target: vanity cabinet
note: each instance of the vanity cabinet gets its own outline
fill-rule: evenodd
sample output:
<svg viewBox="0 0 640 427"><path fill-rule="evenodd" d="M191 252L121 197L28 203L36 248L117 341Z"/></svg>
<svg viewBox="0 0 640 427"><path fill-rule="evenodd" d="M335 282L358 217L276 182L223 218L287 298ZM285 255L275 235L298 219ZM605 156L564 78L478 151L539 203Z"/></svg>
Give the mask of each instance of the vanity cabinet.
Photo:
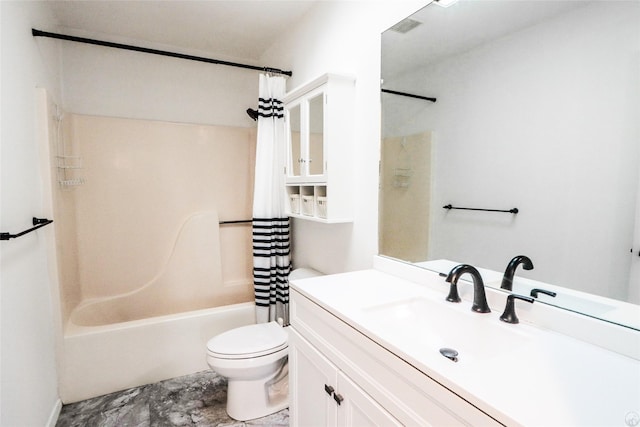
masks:
<svg viewBox="0 0 640 427"><path fill-rule="evenodd" d="M351 77L333 74L326 74L287 93L284 98L287 133L287 159L284 172L286 176L285 185L286 212L288 216L323 222L352 222L353 211L351 194L353 177L354 100L355 80Z"/></svg>
<svg viewBox="0 0 640 427"><path fill-rule="evenodd" d="M290 372L291 403L291 424L300 426L315 427L344 426L348 427L387 426L400 426L401 424L341 371L295 331L290 331L290 363L297 368Z"/></svg>
<svg viewBox="0 0 640 427"><path fill-rule="evenodd" d="M390 426L397 425L498 426L502 424L368 337L340 319L300 292L293 286L291 295L290 359L290 409L291 425L310 426Z"/></svg>

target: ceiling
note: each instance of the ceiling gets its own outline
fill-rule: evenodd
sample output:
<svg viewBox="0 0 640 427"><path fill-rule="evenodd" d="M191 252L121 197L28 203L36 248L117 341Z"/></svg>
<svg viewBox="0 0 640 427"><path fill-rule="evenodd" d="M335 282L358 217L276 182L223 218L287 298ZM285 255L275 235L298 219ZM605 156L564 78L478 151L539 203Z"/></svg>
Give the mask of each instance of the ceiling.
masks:
<svg viewBox="0 0 640 427"><path fill-rule="evenodd" d="M382 36L383 65L382 74L383 78L390 79L439 61L447 57L468 51L478 46L527 28L577 8L588 6L593 1L583 0L560 1L556 0L506 0L502 1L462 0L445 9L432 3L409 17L423 24L403 34L388 30Z"/></svg>
<svg viewBox="0 0 640 427"><path fill-rule="evenodd" d="M199 51L237 59L258 60L264 51L274 44L282 31L296 24L318 0L204 0L124 1L84 0L80 1L64 0L47 0L63 31L75 35L88 35L110 41L119 41L113 37L144 41L181 48L188 51Z"/></svg>

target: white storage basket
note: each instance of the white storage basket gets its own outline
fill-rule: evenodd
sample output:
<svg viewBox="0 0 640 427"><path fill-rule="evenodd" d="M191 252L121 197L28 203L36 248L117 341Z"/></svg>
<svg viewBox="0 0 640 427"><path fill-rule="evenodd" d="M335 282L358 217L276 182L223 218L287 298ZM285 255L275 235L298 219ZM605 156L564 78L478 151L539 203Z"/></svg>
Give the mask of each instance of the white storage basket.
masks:
<svg viewBox="0 0 640 427"><path fill-rule="evenodd" d="M327 218L327 198L323 196L318 196L317 199L317 216L321 218Z"/></svg>
<svg viewBox="0 0 640 427"><path fill-rule="evenodd" d="M300 212L300 195L298 194L289 194L290 204L290 210L292 214L299 214Z"/></svg>
<svg viewBox="0 0 640 427"><path fill-rule="evenodd" d="M302 198L302 212L304 215L313 216L314 214L314 196L310 195L307 196L303 195Z"/></svg>

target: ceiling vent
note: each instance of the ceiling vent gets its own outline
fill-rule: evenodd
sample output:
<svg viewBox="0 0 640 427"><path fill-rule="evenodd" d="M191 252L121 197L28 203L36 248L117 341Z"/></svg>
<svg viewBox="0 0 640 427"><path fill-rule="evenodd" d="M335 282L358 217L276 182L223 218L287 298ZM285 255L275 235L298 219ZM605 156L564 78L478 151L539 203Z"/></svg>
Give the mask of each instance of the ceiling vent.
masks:
<svg viewBox="0 0 640 427"><path fill-rule="evenodd" d="M399 22L390 28L390 30L403 34L407 33L408 32L418 26L421 25L421 22L408 18Z"/></svg>

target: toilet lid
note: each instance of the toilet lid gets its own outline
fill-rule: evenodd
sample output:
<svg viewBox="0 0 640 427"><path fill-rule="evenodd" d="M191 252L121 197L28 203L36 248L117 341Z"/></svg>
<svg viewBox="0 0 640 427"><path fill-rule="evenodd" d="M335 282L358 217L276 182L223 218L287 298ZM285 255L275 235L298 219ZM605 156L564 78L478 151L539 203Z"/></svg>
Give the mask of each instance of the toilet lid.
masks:
<svg viewBox="0 0 640 427"><path fill-rule="evenodd" d="M265 323L250 325L233 329L216 336L210 339L207 344L208 352L213 355L225 358L245 358L256 357L272 353L287 346L287 334L284 329L276 322Z"/></svg>

